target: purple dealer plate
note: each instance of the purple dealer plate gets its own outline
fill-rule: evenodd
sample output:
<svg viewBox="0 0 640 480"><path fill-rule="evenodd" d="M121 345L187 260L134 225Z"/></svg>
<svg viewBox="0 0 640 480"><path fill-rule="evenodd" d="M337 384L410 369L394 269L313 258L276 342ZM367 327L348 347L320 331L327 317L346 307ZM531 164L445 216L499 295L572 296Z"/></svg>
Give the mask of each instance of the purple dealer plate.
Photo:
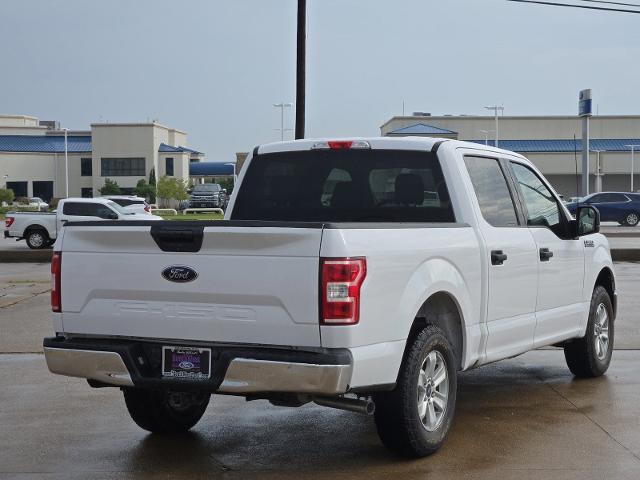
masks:
<svg viewBox="0 0 640 480"><path fill-rule="evenodd" d="M163 346L162 376L179 379L192 380L205 380L210 378L211 374L211 349L205 348L184 347L172 346Z"/></svg>

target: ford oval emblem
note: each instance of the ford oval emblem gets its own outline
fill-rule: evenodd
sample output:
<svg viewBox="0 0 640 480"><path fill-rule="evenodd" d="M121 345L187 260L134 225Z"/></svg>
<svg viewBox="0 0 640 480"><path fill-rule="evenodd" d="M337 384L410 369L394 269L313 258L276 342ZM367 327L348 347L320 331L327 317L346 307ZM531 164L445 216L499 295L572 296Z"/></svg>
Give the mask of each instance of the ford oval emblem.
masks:
<svg viewBox="0 0 640 480"><path fill-rule="evenodd" d="M194 368L194 364L191 362L187 361L183 361L179 363L179 367L182 369L192 369Z"/></svg>
<svg viewBox="0 0 640 480"><path fill-rule="evenodd" d="M174 282L180 283L184 283L189 282L194 280L198 277L198 273L190 267L186 266L170 266L165 268L162 272L162 276L167 280Z"/></svg>

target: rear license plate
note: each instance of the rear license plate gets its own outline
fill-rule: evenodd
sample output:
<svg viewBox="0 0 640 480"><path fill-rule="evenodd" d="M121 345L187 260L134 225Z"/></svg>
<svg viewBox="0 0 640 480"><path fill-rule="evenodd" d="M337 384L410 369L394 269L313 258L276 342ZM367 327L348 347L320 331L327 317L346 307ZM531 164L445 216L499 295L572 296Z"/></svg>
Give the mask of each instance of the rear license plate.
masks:
<svg viewBox="0 0 640 480"><path fill-rule="evenodd" d="M175 346L163 346L162 376L180 379L191 380L205 380L211 378L211 349L207 348L181 347Z"/></svg>

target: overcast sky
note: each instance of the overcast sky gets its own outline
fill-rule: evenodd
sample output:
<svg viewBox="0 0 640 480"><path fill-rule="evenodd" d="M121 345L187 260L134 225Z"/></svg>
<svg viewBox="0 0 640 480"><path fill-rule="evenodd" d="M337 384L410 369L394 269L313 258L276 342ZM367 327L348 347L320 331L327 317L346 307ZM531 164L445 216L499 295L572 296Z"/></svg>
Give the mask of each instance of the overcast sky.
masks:
<svg viewBox="0 0 640 480"><path fill-rule="evenodd" d="M247 151L257 144L279 140L280 111L271 104L295 100L295 0L93 0L4 0L0 1L0 113L35 115L41 119L54 119L71 129L87 129L90 123L101 121L122 122L155 120L187 132L189 146L205 152L207 161L231 161L236 151ZM379 126L394 114L401 114L404 99L407 113L417 110L441 114L484 114L483 105L504 102L506 114L576 114L578 90L592 87L599 114L639 114L640 60L640 15L598 12L520 4L497 0L308 0L307 136L379 135ZM287 127L293 127L293 110L287 115Z"/></svg>

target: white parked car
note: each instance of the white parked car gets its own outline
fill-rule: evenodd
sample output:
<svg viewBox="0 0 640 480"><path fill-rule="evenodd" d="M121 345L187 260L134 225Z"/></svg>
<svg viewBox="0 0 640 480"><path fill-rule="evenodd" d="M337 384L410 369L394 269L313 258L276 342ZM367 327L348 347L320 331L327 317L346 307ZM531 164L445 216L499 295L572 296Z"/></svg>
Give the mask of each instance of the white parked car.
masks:
<svg viewBox="0 0 640 480"><path fill-rule="evenodd" d="M60 200L56 212L48 213L22 212L8 212L5 216L5 225L4 238L25 239L29 248L36 249L49 247L54 243L62 227L68 222L116 220L132 221L137 220L161 220L161 217L147 214L132 213L110 200L102 198L69 198Z"/></svg>
<svg viewBox="0 0 640 480"><path fill-rule="evenodd" d="M119 205L124 208L124 209L133 213L150 214L150 207L145 198L140 197L132 195L109 195L100 198L105 198L111 200Z"/></svg>
<svg viewBox="0 0 640 480"><path fill-rule="evenodd" d="M30 197L29 200L29 206L32 207L36 207L40 211L45 211L49 209L49 204L43 201L41 198L37 197Z"/></svg>
<svg viewBox="0 0 640 480"><path fill-rule="evenodd" d="M458 373L551 344L563 348L569 369L578 377L596 377L606 372L612 357L616 308L615 277L607 240L599 231L598 211L591 206L581 206L574 221L547 180L520 154L473 143L425 138L373 138L348 140L304 140L260 146L248 158L223 221L198 223L150 222L69 225L56 243L52 265L52 303L55 337L44 339L44 352L51 372L88 379L92 387L122 387L129 414L140 427L153 432L174 433L194 427L206 410L211 394L237 395L293 408L309 402L373 415L383 444L411 458L431 454L442 445L454 419Z"/></svg>

